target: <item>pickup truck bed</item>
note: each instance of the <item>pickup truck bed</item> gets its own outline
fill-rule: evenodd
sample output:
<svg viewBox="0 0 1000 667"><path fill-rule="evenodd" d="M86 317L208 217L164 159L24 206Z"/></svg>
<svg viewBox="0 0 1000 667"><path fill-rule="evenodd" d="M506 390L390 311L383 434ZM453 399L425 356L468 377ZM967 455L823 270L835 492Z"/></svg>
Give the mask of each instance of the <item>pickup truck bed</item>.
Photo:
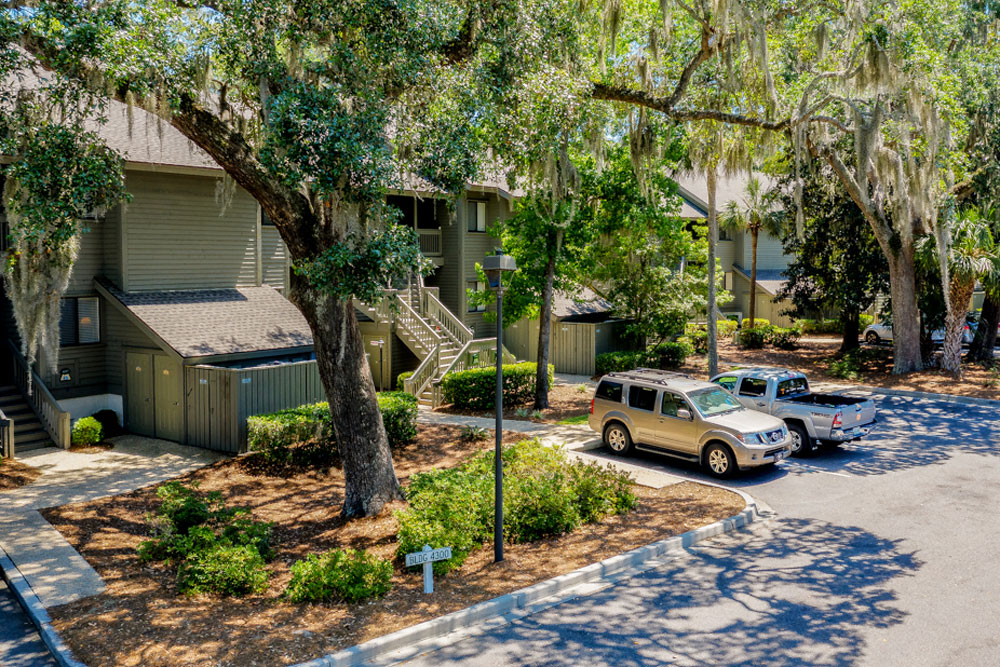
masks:
<svg viewBox="0 0 1000 667"><path fill-rule="evenodd" d="M850 406L865 402L868 399L857 397L820 393L809 393L778 398L777 400L782 401L793 402L832 408L846 406Z"/></svg>

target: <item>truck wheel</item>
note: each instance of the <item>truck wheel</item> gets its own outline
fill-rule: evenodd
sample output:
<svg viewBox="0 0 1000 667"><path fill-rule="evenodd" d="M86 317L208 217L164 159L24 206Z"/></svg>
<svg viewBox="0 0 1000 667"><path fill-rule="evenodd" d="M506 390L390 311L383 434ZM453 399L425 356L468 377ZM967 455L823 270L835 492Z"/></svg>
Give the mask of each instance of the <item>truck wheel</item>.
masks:
<svg viewBox="0 0 1000 667"><path fill-rule="evenodd" d="M808 456L813 450L813 446L812 441L805 429L801 426L797 424L787 424L791 438L791 456Z"/></svg>
<svg viewBox="0 0 1000 667"><path fill-rule="evenodd" d="M718 478L727 478L733 476L738 470L738 465L733 454L729 448L719 443L712 443L707 449L705 455L705 465L709 473Z"/></svg>
<svg viewBox="0 0 1000 667"><path fill-rule="evenodd" d="M881 341L880 337L873 331L869 331L865 337L866 342L871 345L878 345Z"/></svg>
<svg viewBox="0 0 1000 667"><path fill-rule="evenodd" d="M606 446L614 453L620 455L625 455L631 453L633 446L632 440L626 427L618 422L613 422L605 428L603 440Z"/></svg>

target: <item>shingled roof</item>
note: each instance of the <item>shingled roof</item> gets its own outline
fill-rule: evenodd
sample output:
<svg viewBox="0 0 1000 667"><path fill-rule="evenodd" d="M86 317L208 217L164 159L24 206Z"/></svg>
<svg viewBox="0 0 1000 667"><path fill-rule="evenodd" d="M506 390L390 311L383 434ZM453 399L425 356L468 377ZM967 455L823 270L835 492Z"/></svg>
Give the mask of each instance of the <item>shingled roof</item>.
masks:
<svg viewBox="0 0 1000 667"><path fill-rule="evenodd" d="M552 316L561 320L571 318L607 314L611 312L611 304L588 288L583 288L579 293L572 295L558 291L553 294L552 307Z"/></svg>
<svg viewBox="0 0 1000 667"><path fill-rule="evenodd" d="M238 288L130 293L123 292L106 281L100 281L99 286L132 314L157 337L184 358L277 351L312 346L313 338L305 319L295 306L270 286Z"/></svg>

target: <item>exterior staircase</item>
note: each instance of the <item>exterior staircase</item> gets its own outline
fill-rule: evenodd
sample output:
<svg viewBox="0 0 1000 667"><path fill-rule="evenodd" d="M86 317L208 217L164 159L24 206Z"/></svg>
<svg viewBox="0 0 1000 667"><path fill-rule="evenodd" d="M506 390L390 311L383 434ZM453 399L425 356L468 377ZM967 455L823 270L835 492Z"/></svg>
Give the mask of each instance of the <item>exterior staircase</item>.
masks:
<svg viewBox="0 0 1000 667"><path fill-rule="evenodd" d="M49 434L34 410L25 399L18 387L12 385L0 386L0 412L14 423L14 439L16 443L16 452L21 453L54 445Z"/></svg>
<svg viewBox="0 0 1000 667"><path fill-rule="evenodd" d="M495 338L476 339L473 332L439 300L435 290L424 287L422 277L410 280L404 289L388 290L383 300L375 306L359 301L355 302L356 307L377 322L391 324L395 334L421 362L410 377L404 380L404 390L417 396L419 404L433 408L441 404L440 382L446 373L471 368L495 365ZM513 356L504 348L503 353L505 360L513 361Z"/></svg>

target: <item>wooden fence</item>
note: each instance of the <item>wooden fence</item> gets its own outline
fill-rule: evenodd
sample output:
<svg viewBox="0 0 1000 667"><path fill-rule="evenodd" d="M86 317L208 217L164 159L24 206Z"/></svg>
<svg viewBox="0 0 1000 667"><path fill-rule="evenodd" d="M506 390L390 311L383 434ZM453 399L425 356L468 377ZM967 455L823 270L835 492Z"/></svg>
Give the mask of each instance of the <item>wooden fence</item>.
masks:
<svg viewBox="0 0 1000 667"><path fill-rule="evenodd" d="M569 322L553 320L550 334L549 361L557 372L592 376L596 368L595 361L598 354L613 351L631 349L624 334L626 323L622 321L609 321L597 323ZM538 320L521 320L504 331L504 346L520 359L532 361L537 358Z"/></svg>
<svg viewBox="0 0 1000 667"><path fill-rule="evenodd" d="M186 370L187 403L187 444L230 453L245 451L247 438L246 422L247 417L325 400L325 395L315 360L244 369L209 366L190 366Z"/></svg>

